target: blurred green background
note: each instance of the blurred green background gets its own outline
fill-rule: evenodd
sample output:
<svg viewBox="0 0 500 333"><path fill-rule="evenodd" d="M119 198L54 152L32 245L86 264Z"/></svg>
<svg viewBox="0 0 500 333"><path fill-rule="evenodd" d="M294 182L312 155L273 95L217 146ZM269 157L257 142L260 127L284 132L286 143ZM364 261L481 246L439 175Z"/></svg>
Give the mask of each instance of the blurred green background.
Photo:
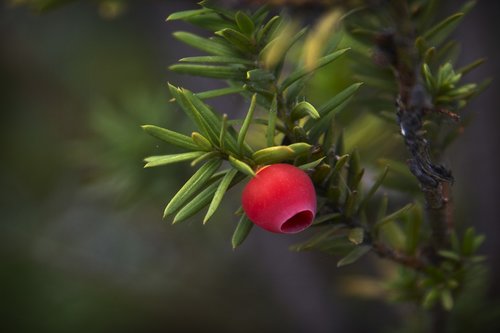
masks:
<svg viewBox="0 0 500 333"><path fill-rule="evenodd" d="M239 188L234 190L211 223L202 227L199 217L174 227L160 220L163 206L192 172L185 164L144 170L141 162L145 156L173 152L172 148L148 137L139 125L149 123L189 133L191 129L179 110L169 102L166 81L198 91L221 84L210 81L181 77L168 72L165 68L181 57L193 54L193 50L175 41L170 34L180 27L173 23L165 23L165 17L173 11L195 7L192 1L132 1L120 8L102 6L93 1L78 1L39 15L23 6L0 5L0 217L0 332L196 332L200 331L245 332L396 332L400 324L399 315L413 311L407 307L392 308L381 301L347 298L341 280L367 272L383 276L388 269L377 260L365 259L359 265L337 270L334 259L320 254L289 252L287 247L302 238L270 234L256 229L238 251L231 251L230 237L236 221L232 213L238 206ZM499 225L499 142L498 83L493 86L469 106L477 112L476 119L452 148L446 162L454 169L457 182L454 188L458 220L473 224L488 237L484 250L494 264L500 259ZM456 34L465 46L461 61L465 63L485 55L491 60L471 79L493 76L498 72L499 49L492 31L498 31L499 23L495 16L500 8L495 2L481 2ZM492 264L486 282L473 291L471 318L462 325L484 322L493 333L498 324L494 317L476 316L481 307L496 306L500 288L494 283L500 276L499 268ZM237 112L246 106L236 96L214 103L226 113ZM313 87L325 85L330 74L326 72L311 83Z"/></svg>

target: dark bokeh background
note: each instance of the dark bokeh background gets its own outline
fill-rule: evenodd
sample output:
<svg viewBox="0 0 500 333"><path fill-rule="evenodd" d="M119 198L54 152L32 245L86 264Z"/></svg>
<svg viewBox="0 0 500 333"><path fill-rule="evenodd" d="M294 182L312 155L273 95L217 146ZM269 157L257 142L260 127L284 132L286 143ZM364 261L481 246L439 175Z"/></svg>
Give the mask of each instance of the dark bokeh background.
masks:
<svg viewBox="0 0 500 333"><path fill-rule="evenodd" d="M180 112L168 102L166 81L198 91L212 87L213 81L174 76L165 69L180 57L194 54L192 50L173 40L170 33L179 28L177 23L165 23L165 16L176 10L195 7L191 1L133 1L116 18L93 2L78 2L38 15L23 7L0 6L0 280L0 332L46 331L51 332L195 332L199 331L240 332L309 332L386 331L398 327L397 315L409 310L405 308L394 309L379 301L347 298L340 282L346 277L360 274L366 266L374 275L383 270L377 260L363 259L365 264L336 270L334 259L320 254L288 252L288 246L301 238L273 235L256 229L241 249L232 252L229 242L235 221L231 213L238 207L237 189L211 223L204 227L196 217L175 228L160 220L163 206L192 171L182 166L143 170L141 161L144 156L174 151L144 134L138 125L152 123L189 132L190 127ZM498 84L495 80L491 87L468 106L476 112L475 120L451 149L447 161L455 172L456 183L454 187L457 220L474 225L489 238L482 249L489 257L490 274L483 291L489 295L485 301L494 304L500 292L496 282L500 277L499 209L500 181ZM499 2L481 0L455 35L463 42L461 64L486 55L490 61L470 76L472 80L498 76L500 52L497 41ZM244 106L238 98L215 102L230 112L239 112Z"/></svg>

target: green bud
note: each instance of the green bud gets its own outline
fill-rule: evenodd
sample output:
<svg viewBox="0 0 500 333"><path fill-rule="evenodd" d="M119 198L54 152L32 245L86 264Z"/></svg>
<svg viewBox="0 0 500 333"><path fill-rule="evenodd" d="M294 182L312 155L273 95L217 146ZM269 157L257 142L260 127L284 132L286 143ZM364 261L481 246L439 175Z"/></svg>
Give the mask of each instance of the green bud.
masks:
<svg viewBox="0 0 500 333"><path fill-rule="evenodd" d="M280 162L289 159L293 158L295 155L295 151L288 146L273 146L256 151L252 156L254 160L257 164L270 164Z"/></svg>
<svg viewBox="0 0 500 333"><path fill-rule="evenodd" d="M206 138L201 134L197 132L193 132L191 136L192 139L195 143L197 145L203 150L208 151L212 150L212 146L208 139Z"/></svg>
<svg viewBox="0 0 500 333"><path fill-rule="evenodd" d="M247 176L253 177L255 176L255 172L253 170L249 165L244 162L237 159L232 156L229 156L229 161L232 166L236 169L244 174L249 175Z"/></svg>

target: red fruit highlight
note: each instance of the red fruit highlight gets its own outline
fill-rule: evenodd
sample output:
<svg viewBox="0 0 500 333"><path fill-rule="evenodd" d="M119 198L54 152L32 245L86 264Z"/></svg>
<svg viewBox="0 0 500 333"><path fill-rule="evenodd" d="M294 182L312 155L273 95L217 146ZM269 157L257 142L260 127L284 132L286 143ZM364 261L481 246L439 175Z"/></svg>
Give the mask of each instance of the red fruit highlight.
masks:
<svg viewBox="0 0 500 333"><path fill-rule="evenodd" d="M257 225L269 231L277 233L296 233L305 229L311 225L314 219L316 212L316 195L314 186L308 175L300 169L294 166L287 164L274 164L262 168L258 170L256 176L252 178L243 190L242 199L243 209L250 220Z"/></svg>

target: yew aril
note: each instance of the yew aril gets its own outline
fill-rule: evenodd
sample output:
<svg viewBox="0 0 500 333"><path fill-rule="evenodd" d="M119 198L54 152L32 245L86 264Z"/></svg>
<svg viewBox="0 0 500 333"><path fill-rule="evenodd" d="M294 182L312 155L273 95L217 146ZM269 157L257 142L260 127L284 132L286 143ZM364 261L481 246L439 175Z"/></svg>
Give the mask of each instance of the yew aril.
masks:
<svg viewBox="0 0 500 333"><path fill-rule="evenodd" d="M243 190L242 199L243 209L250 220L255 224L269 231L277 233L296 233L305 229L311 225L314 219L316 212L316 195L314 186L308 175L300 169L292 165L286 164L273 164L262 168L257 171L256 176L251 179Z"/></svg>

